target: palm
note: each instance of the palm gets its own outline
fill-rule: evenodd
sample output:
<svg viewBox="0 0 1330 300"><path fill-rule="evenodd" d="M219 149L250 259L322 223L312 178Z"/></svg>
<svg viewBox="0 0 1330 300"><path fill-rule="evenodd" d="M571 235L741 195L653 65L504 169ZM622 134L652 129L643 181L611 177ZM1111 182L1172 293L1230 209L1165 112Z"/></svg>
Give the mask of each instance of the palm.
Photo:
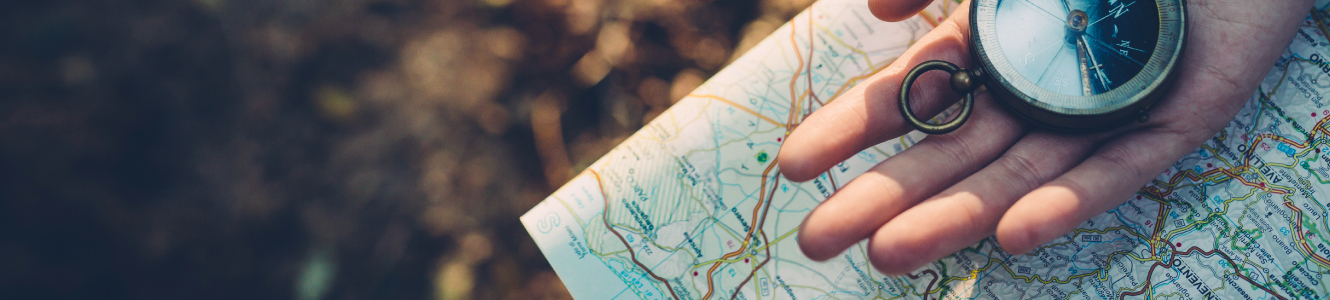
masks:
<svg viewBox="0 0 1330 300"><path fill-rule="evenodd" d="M1189 33L1186 51L1177 70L1175 86L1151 112L1151 120L1112 131L1079 135L1061 134L1030 127L1000 108L984 93L977 95L975 113L964 127L951 134L932 136L856 178L810 214L800 231L799 242L806 255L817 260L831 258L862 239L869 238L869 256L877 268L888 273L904 273L995 234L1005 250L1020 254L1065 233L1085 220L1122 203L1140 187L1222 128L1242 106L1291 38L1311 1L1192 0L1188 4ZM968 4L918 43L893 65L811 116L791 134L781 152L780 168L788 179L806 181L865 148L908 132L911 128L902 121L894 104L905 72L922 61L941 59L967 66ZM945 75L931 74L920 79L912 91L918 113L938 112L957 96L946 90ZM874 13L884 19L900 19L915 14L928 0L869 0Z"/></svg>

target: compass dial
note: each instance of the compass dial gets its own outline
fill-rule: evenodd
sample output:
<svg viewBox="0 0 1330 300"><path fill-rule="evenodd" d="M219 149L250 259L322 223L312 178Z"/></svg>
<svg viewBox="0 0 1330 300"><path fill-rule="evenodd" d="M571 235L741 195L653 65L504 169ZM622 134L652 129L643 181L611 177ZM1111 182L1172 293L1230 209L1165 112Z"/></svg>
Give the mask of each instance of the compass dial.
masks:
<svg viewBox="0 0 1330 300"><path fill-rule="evenodd" d="M1158 96L1157 90L1165 82L1181 52L1184 27L1183 0L974 0L972 20L972 34L976 59L993 75L989 90L998 90L1005 103L1028 118L1062 127L1076 127L1069 121L1084 116L1120 115L1123 109L1140 110L1149 106ZM1056 118L1066 119L1062 121L1047 121Z"/></svg>
<svg viewBox="0 0 1330 300"><path fill-rule="evenodd" d="M1159 10L1153 3L1143 0L998 0L997 19L998 42L1016 70L1040 87L1065 95L1093 95L1109 91L1137 75L1149 60L1159 36Z"/></svg>

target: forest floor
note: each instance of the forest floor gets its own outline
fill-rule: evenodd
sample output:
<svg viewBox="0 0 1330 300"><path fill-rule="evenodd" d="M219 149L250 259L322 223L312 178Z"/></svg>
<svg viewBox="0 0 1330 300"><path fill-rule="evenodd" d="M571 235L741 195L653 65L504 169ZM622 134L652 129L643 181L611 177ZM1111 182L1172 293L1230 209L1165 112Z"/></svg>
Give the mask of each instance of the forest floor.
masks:
<svg viewBox="0 0 1330 300"><path fill-rule="evenodd" d="M812 0L320 0L54 0L0 2L0 97L0 299L565 299L569 296L517 218L540 200L809 4Z"/></svg>

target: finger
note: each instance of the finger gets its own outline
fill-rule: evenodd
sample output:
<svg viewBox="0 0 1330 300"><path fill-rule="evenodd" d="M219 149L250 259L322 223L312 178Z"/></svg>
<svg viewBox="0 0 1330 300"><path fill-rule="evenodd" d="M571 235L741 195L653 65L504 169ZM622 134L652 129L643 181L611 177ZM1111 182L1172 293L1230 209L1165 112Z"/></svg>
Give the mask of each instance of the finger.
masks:
<svg viewBox="0 0 1330 300"><path fill-rule="evenodd" d="M781 173L788 179L799 182L808 180L866 148L906 133L913 129L900 116L897 99L901 83L909 70L920 63L930 60L944 60L954 62L963 67L968 64L966 36L968 30L968 10L964 7L914 45L889 67L856 87L810 116L789 135L779 153ZM911 92L913 109L921 116L934 116L960 97L949 89L949 78L945 72L928 72L919 78Z"/></svg>
<svg viewBox="0 0 1330 300"><path fill-rule="evenodd" d="M933 195L986 165L996 158L1026 131L1024 125L1008 114L985 93L980 93L977 97L975 113L965 126L950 134L931 136L855 178L825 201L807 216L799 231L799 244L805 255L815 260L824 260L835 256L854 244L866 238L898 214L923 199Z"/></svg>
<svg viewBox="0 0 1330 300"><path fill-rule="evenodd" d="M1070 169L1082 160L1094 144L1094 137L1082 135L1065 135L1040 131L1026 135L999 158L978 172L935 196L905 211L877 231L870 243L869 256L875 267L886 273L893 274L905 273L976 243L992 234L1005 211L1021 196Z"/></svg>
<svg viewBox="0 0 1330 300"><path fill-rule="evenodd" d="M1056 179L1038 188L1021 198L1004 215L998 225L996 235L1000 244L1010 253L1026 253L1038 246L1052 240L1073 229L1084 221L1123 203L1143 185L1170 166L1175 160L1195 148L1197 138L1161 127L1155 127L1127 134L1111 141L1099 149L1082 163Z"/></svg>
<svg viewBox="0 0 1330 300"><path fill-rule="evenodd" d="M869 11L876 17L884 21L894 22L903 20L913 16L933 2L932 0L868 0Z"/></svg>

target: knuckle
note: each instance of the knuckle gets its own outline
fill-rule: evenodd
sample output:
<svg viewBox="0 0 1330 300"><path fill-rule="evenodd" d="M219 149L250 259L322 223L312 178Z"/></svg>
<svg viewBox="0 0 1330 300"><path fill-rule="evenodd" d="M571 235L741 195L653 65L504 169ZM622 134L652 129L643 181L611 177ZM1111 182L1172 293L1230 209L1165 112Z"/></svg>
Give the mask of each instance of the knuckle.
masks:
<svg viewBox="0 0 1330 300"><path fill-rule="evenodd" d="M982 228L990 228L995 226L996 222L990 221L989 212L979 201L966 201L957 204L956 210L960 212L963 217L959 219L960 223L958 229L961 231L956 233L963 236L968 232L972 233L977 232L982 232Z"/></svg>
<svg viewBox="0 0 1330 300"><path fill-rule="evenodd" d="M877 193L881 196L880 200L885 201L892 201L901 200L905 198L904 190L900 188L900 182L898 179L885 175L879 176L870 176L872 182L871 186L877 188Z"/></svg>
<svg viewBox="0 0 1330 300"><path fill-rule="evenodd" d="M924 151L933 151L940 154L945 159L959 163L961 165L970 165L974 159L974 149L968 139L958 137L955 135L935 135L928 138L932 141Z"/></svg>
<svg viewBox="0 0 1330 300"><path fill-rule="evenodd" d="M1026 154L1020 153L1009 153L999 160L999 167L1007 172L1008 178L1016 183L1018 187L1025 191L1032 190L1041 184L1049 175L1048 166L1038 164Z"/></svg>
<svg viewBox="0 0 1330 300"><path fill-rule="evenodd" d="M1112 166L1119 169L1128 175L1134 178L1146 175L1143 169L1137 161L1137 159L1141 154L1133 151L1128 147L1109 147L1102 150L1099 155L1107 165Z"/></svg>

